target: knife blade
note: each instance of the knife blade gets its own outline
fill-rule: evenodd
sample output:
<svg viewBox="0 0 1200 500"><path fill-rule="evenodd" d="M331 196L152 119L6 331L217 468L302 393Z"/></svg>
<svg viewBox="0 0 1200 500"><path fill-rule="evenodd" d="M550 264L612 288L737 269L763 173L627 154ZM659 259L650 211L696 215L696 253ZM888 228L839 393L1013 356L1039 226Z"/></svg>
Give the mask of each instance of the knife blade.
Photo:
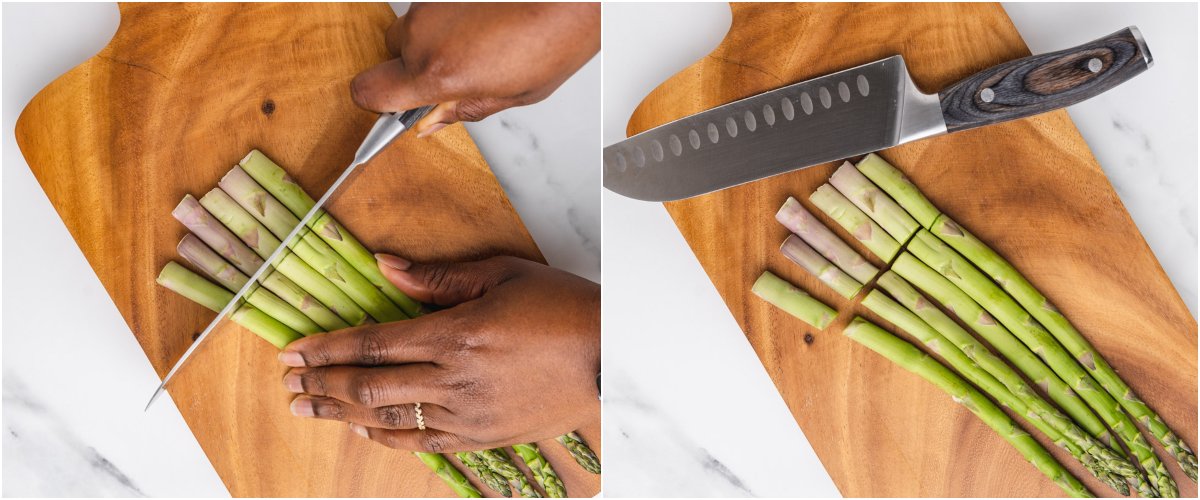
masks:
<svg viewBox="0 0 1200 500"><path fill-rule="evenodd" d="M1069 106L1099 94L1147 70L1154 61L1138 28L1131 26L1108 36L1070 49L1009 61L977 73L935 94L926 94L915 86L902 56L898 55L748 97L661 125L604 148L603 155L604 187L627 197L649 201L670 201L695 196L787 172L860 155L935 136L1025 117Z"/></svg>
<svg viewBox="0 0 1200 500"><path fill-rule="evenodd" d="M164 391L167 385L229 314L241 306L243 296L257 286L261 278L274 269L273 265L286 255L293 243L308 232L308 226L322 210L325 205L341 186L359 166L368 162L404 132L408 130L431 110L433 106L425 106L406 111L381 115L356 151L354 158L306 214L299 221L264 262L252 275L200 334L168 372L151 397L145 408L146 411Z"/></svg>

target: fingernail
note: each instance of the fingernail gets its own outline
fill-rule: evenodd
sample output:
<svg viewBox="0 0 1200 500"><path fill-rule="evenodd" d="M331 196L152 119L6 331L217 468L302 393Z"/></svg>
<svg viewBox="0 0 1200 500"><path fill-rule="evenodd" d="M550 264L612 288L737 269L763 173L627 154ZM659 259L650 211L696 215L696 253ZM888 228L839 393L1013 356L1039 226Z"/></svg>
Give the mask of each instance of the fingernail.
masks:
<svg viewBox="0 0 1200 500"><path fill-rule="evenodd" d="M315 414L313 403L311 399L306 397L298 397L291 403L290 408L292 414L299 417L313 417Z"/></svg>
<svg viewBox="0 0 1200 500"><path fill-rule="evenodd" d="M291 393L300 393L304 392L300 375L296 373L288 373L283 380L285 386Z"/></svg>
<svg viewBox="0 0 1200 500"><path fill-rule="evenodd" d="M395 256L381 253L379 254L375 254L376 259L387 266L400 271L407 271L411 266L411 262L402 258Z"/></svg>
<svg viewBox="0 0 1200 500"><path fill-rule="evenodd" d="M364 438L368 438L369 437L367 428L359 424L351 423L350 428L357 434Z"/></svg>
<svg viewBox="0 0 1200 500"><path fill-rule="evenodd" d="M278 356L279 361L287 366L294 367L301 367L305 366L304 359L298 352L292 351L283 351Z"/></svg>
<svg viewBox="0 0 1200 500"><path fill-rule="evenodd" d="M418 133L418 138L423 138L433 134L439 131L447 126L447 124L438 122L430 126Z"/></svg>

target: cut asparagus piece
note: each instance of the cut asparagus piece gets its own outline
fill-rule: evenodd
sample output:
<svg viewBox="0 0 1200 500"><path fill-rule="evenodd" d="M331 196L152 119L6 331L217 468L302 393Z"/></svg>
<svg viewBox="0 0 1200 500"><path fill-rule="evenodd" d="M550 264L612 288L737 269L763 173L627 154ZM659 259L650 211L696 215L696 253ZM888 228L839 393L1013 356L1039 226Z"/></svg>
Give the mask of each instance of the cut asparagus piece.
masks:
<svg viewBox="0 0 1200 500"><path fill-rule="evenodd" d="M176 247L181 256L223 287L231 291L239 290L248 281L248 277L223 259L194 235L188 233ZM245 295L245 300L251 305L304 335L310 335L324 331L317 323L269 290L256 286Z"/></svg>
<svg viewBox="0 0 1200 500"><path fill-rule="evenodd" d="M458 471L448 459L441 454L416 452L415 455L461 498L481 498L482 494L469 481L462 473Z"/></svg>
<svg viewBox="0 0 1200 500"><path fill-rule="evenodd" d="M869 283L880 271L865 259L806 209L793 197L789 197L776 214L776 219L790 231L798 236L815 250L860 283Z"/></svg>
<svg viewBox="0 0 1200 500"><path fill-rule="evenodd" d="M454 454L466 467L476 474L484 485L505 497L512 497L511 489L506 479L490 469L474 452L459 452Z"/></svg>
<svg viewBox="0 0 1200 500"><path fill-rule="evenodd" d="M367 279L410 316L420 315L420 305L404 294L383 276L373 255L337 223L331 218L324 231L318 231L318 235L323 239ZM253 150L239 163L243 170L264 189L272 195L298 219L307 213L315 205L315 201L281 168L258 150ZM309 227L316 229L316 224L326 213L322 211L309 223ZM331 238L334 230L342 235L341 239Z"/></svg>
<svg viewBox="0 0 1200 500"><path fill-rule="evenodd" d="M557 441L565 447L579 465L586 470L594 474L601 474L601 465L597 456L594 451L590 449L580 436L575 431L556 437Z"/></svg>
<svg viewBox="0 0 1200 500"><path fill-rule="evenodd" d="M233 294L178 264L172 261L167 263L157 278L157 283L215 312L219 312L233 298ZM263 312L251 306L243 304L230 315L230 319L280 349L292 341L302 337L299 333Z"/></svg>
<svg viewBox="0 0 1200 500"><path fill-rule="evenodd" d="M845 229L855 238L861 242L873 253L885 261L890 261L900 249L899 243L889 235L872 220L832 186L828 184L823 184L810 197L811 202Z"/></svg>
<svg viewBox="0 0 1200 500"><path fill-rule="evenodd" d="M929 228L940 212L903 173L876 154L871 153L857 164L857 169L872 181L910 214L922 227Z"/></svg>
<svg viewBox="0 0 1200 500"><path fill-rule="evenodd" d="M870 217L890 235L899 242L905 242L921 227L906 211L850 163L845 161L828 180L833 186L856 206Z"/></svg>
<svg viewBox="0 0 1200 500"><path fill-rule="evenodd" d="M378 322L390 322L408 318L402 311L360 274L341 259L335 258L333 252L323 253L316 250L302 237L290 247L299 258L323 276ZM214 189L200 199L200 204L261 257L266 258L278 248L281 243L279 239L221 189Z"/></svg>
<svg viewBox="0 0 1200 500"><path fill-rule="evenodd" d="M564 485L549 463L541 453L537 445L532 443L525 444L513 444L512 449L530 469L534 478L550 498L563 498L567 497Z"/></svg>
<svg viewBox="0 0 1200 500"><path fill-rule="evenodd" d="M823 257L794 234L788 236L780 248L781 253L790 260L794 262L847 299L853 298L862 288L862 284L851 277Z"/></svg>
<svg viewBox="0 0 1200 500"><path fill-rule="evenodd" d="M1129 494L1125 478L1136 478L1137 471L1135 467L1077 427L1069 418L1043 400L1025 380L985 346L929 302L900 277L887 270L880 278L879 284L900 302L895 301L876 290L871 291L863 301L864 306L880 315L884 319L910 334L943 358L951 367L1001 404L1010 408L1029 423L1051 438L1054 443L1066 449L1096 476L1124 494ZM1114 472L1116 476L1109 478L1105 471Z"/></svg>
<svg viewBox="0 0 1200 500"><path fill-rule="evenodd" d="M532 485L521 470L515 464L503 449L497 448L476 452L476 455L486 463L491 470L508 480L513 490L518 492L523 498L541 498L542 496Z"/></svg>
<svg viewBox="0 0 1200 500"><path fill-rule="evenodd" d="M1070 354L1039 324L1004 291L954 250L926 230L921 230L914 237L909 246L910 251L969 295L1040 357L1089 405L1122 440L1142 466L1155 489L1164 497L1178 497L1177 487L1150 445L1118 403L1100 387Z"/></svg>
<svg viewBox="0 0 1200 500"><path fill-rule="evenodd" d="M1190 447L1170 429L1160 416L1137 396L1100 354L1064 316L1019 272L1006 260L943 213L934 221L931 232L968 259L993 279L1058 340L1115 400L1137 421L1142 423L1177 460L1185 473L1194 482L1197 478L1197 457Z"/></svg>
<svg viewBox="0 0 1200 500"><path fill-rule="evenodd" d="M957 286L908 252L904 252L894 262L892 270L953 312L970 328L980 335L1035 384L1043 389L1079 426L1102 442L1112 444L1112 439L1105 425L1071 387L1066 383L1024 344ZM1142 496L1157 496L1148 480L1139 476L1134 485Z"/></svg>
<svg viewBox="0 0 1200 500"><path fill-rule="evenodd" d="M251 275L263 264L263 258L220 222L191 195L187 195L172 214L210 247L244 273ZM275 270L295 283L318 299L321 303L351 325L358 325L367 320L367 315L357 304L321 275L306 264L295 254L288 252L275 263ZM259 242L262 236L257 234L245 237ZM279 294L284 292L280 290L272 290Z"/></svg>
<svg viewBox="0 0 1200 500"><path fill-rule="evenodd" d="M821 330L825 329L836 318L836 311L770 272L766 270L754 284L751 291L755 294L769 303L808 324Z"/></svg>
<svg viewBox="0 0 1200 500"><path fill-rule="evenodd" d="M1070 496L1083 498L1094 496L1076 478L1050 455L1037 441L1024 431L1001 409L953 372L909 343L889 333L860 317L855 317L842 332L849 338L882 355L904 369L917 375L934 384L977 416L1013 446L1041 472Z"/></svg>

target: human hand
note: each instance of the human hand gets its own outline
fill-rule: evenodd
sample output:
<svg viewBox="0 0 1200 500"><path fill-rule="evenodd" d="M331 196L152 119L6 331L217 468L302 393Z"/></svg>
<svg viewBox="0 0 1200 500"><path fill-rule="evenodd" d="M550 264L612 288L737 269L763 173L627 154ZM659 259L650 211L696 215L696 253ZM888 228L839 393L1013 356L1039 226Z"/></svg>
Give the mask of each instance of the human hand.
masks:
<svg viewBox="0 0 1200 500"><path fill-rule="evenodd" d="M600 7L598 3L438 3L430 4L414 3L406 14L395 21L386 34L387 47L395 58L360 73L351 83L352 98L361 107L379 112L394 112L435 104L435 108L414 127L419 136L425 136L458 121L477 121L507 108L535 103L545 98L598 52L600 45Z"/></svg>
<svg viewBox="0 0 1200 500"><path fill-rule="evenodd" d="M356 327L293 341L280 355L281 362L292 367L283 380L289 390L301 394L291 403L294 415L346 421L361 435L394 448L427 452L447 452L486 449L556 437L587 424L599 415L597 378L600 358L600 285L566 272L516 257L495 257L481 261L456 264L415 264L393 256L379 255L380 267L386 277L405 293L422 302L451 307L410 320ZM419 401L427 430L418 430L414 406Z"/></svg>

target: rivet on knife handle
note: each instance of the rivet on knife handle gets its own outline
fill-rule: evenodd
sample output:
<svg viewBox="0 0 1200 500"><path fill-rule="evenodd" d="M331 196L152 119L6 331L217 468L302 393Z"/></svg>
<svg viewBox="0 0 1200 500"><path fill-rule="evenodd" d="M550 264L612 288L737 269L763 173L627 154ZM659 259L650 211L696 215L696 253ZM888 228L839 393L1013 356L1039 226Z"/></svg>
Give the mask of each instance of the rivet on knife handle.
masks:
<svg viewBox="0 0 1200 500"><path fill-rule="evenodd" d="M1141 73L1150 67L1153 60L1138 29L1131 26L1114 34L1070 49L1032 56L1004 63L979 72L938 93L948 132L963 130L1025 117L1069 106L1095 96Z"/></svg>

